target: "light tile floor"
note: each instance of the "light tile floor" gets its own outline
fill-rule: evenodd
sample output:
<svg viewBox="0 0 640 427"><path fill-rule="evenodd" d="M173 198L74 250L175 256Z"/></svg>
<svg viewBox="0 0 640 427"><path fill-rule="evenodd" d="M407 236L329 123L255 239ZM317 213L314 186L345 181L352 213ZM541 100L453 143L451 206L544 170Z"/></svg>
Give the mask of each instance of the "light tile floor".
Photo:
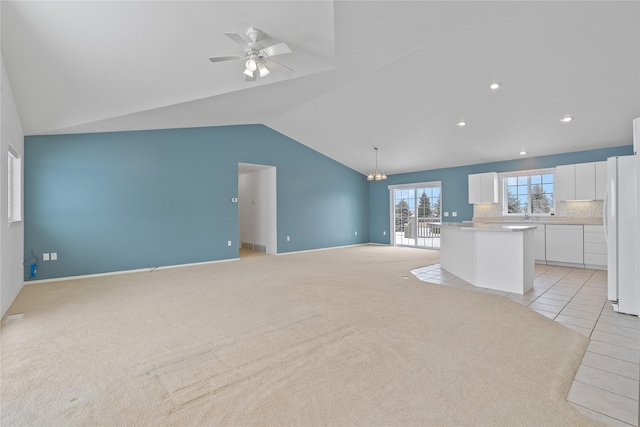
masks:
<svg viewBox="0 0 640 427"><path fill-rule="evenodd" d="M639 381L640 365L640 321L638 317L614 312L607 298L607 271L562 267L536 264L533 290L521 295L475 287L441 268L440 263L413 270L413 274L422 281L502 295L590 338L590 343L575 377L567 399L581 412L610 426L638 426Z"/></svg>

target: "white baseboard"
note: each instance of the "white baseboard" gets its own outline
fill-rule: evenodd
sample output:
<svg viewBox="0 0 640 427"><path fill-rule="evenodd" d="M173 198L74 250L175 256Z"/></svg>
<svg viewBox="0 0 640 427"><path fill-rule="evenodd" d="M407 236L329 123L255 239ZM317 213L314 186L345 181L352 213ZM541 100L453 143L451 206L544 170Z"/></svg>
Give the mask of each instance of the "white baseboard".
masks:
<svg viewBox="0 0 640 427"><path fill-rule="evenodd" d="M24 285L38 284L62 281L81 279L101 277L124 274L128 274L144 272L152 272L155 270L161 270L166 269L187 267L233 261L237 261L241 258L230 258L232 259L217 260L194 263L181 264L146 268L141 269L127 270L93 274L46 279L24 281Z"/></svg>
<svg viewBox="0 0 640 427"><path fill-rule="evenodd" d="M335 249L362 246L371 245L374 243L364 243L360 244L348 245L322 248L313 249L309 250L304 250L288 252L278 253L277 255L279 256L293 254L319 251Z"/></svg>

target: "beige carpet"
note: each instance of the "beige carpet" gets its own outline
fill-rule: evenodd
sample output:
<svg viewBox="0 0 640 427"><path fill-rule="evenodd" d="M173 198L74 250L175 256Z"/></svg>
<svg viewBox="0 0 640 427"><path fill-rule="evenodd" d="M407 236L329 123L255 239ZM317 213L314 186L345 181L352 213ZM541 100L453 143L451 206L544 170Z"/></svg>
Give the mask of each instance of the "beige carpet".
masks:
<svg viewBox="0 0 640 427"><path fill-rule="evenodd" d="M8 314L25 313L23 320L2 324L1 425L146 425L368 425L505 425L585 426L598 424L578 413L564 400L588 342L584 337L503 297L419 282L409 271L438 261L439 252L379 246L363 246L287 255L251 257L233 262L25 286Z"/></svg>

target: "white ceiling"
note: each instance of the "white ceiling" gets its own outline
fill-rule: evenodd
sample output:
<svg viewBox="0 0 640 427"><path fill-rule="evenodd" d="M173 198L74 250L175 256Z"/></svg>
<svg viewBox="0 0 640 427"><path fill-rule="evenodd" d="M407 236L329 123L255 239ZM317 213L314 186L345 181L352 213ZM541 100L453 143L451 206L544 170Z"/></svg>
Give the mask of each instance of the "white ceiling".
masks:
<svg viewBox="0 0 640 427"><path fill-rule="evenodd" d="M2 52L26 135L262 123L364 174L372 171L375 159L373 147L379 147L379 170L391 174L518 158L522 149L535 156L625 145L632 143L631 120L640 116L640 1L279 1L153 1L17 2L1 1ZM244 82L242 61L211 63L209 57L242 54L239 48L223 32L245 33L252 26L265 31L264 46L285 41L293 51L276 59L297 72L288 79L274 72L254 82ZM503 87L491 92L487 86L497 80ZM576 116L572 123L559 122L564 115ZM460 119L469 122L464 129L455 125Z"/></svg>

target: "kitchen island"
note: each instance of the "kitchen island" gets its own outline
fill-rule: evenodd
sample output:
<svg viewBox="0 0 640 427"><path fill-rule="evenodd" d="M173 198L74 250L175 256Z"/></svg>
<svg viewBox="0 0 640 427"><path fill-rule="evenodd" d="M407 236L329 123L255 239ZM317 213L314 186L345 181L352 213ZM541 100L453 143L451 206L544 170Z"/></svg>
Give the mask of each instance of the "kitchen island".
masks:
<svg viewBox="0 0 640 427"><path fill-rule="evenodd" d="M475 286L512 293L523 294L533 288L534 268L534 237L536 226L448 222L432 224L440 227L441 237L440 255L442 268Z"/></svg>

